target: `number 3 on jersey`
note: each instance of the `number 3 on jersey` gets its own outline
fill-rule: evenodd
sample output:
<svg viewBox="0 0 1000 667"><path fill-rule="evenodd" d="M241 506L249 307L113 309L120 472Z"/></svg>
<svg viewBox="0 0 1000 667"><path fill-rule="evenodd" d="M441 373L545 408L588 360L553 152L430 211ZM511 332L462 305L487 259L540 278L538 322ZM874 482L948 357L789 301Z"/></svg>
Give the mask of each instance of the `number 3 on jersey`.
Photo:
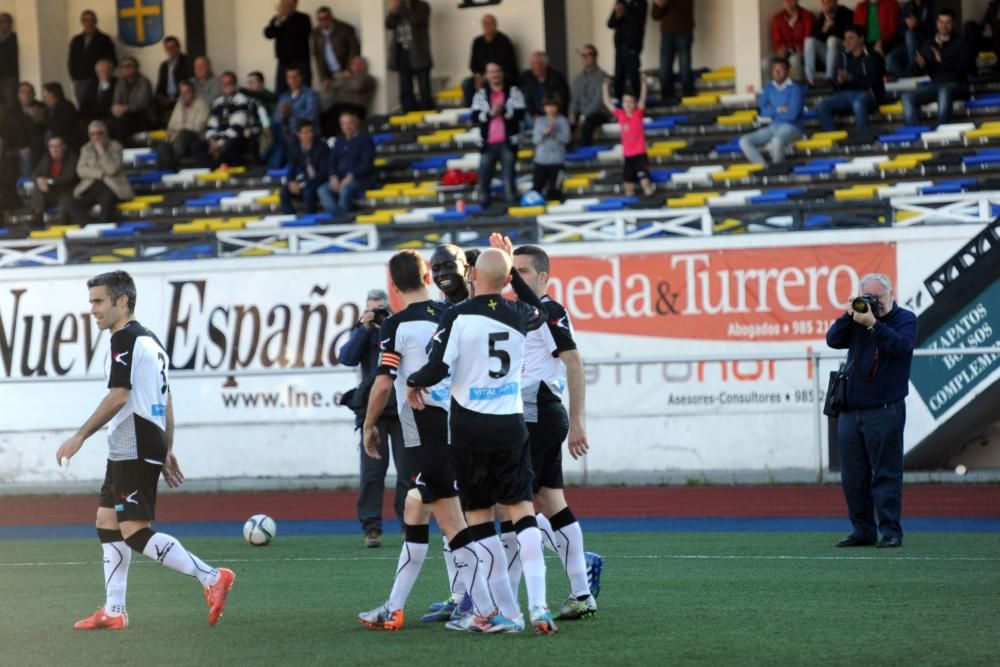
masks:
<svg viewBox="0 0 1000 667"><path fill-rule="evenodd" d="M511 363L510 354L506 351L502 349L497 349L496 345L498 341L505 341L509 339L509 332L495 332L489 334L488 338L489 344L489 357L500 359L500 367L499 371L489 370L489 376L494 379L498 379L505 376L509 373Z"/></svg>

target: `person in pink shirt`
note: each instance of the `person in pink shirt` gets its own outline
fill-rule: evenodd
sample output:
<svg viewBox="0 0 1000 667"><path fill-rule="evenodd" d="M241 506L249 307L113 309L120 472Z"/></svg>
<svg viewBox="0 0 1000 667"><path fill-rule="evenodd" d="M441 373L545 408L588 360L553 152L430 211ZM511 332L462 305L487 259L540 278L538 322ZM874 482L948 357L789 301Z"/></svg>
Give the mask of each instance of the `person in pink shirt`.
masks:
<svg viewBox="0 0 1000 667"><path fill-rule="evenodd" d="M603 81L603 98L605 106L617 120L621 129L621 140L624 156L623 185L626 196L634 195L636 183L641 184L645 196L651 196L655 191L655 187L650 180L644 129L644 111L647 94L647 85L645 77L641 77L641 87L638 100L630 89L623 94L621 99L622 105L620 109L615 106L610 96L608 78Z"/></svg>
<svg viewBox="0 0 1000 667"><path fill-rule="evenodd" d="M471 109L472 120L478 124L480 131L480 145L481 157L479 175L479 201L486 208L492 203L491 184L497 161L501 162L504 187L504 198L507 203L513 202L516 194L515 170L520 137L520 127L526 108L524 96L520 90L505 79L503 71L499 64L491 62L486 65L486 83L474 94Z"/></svg>

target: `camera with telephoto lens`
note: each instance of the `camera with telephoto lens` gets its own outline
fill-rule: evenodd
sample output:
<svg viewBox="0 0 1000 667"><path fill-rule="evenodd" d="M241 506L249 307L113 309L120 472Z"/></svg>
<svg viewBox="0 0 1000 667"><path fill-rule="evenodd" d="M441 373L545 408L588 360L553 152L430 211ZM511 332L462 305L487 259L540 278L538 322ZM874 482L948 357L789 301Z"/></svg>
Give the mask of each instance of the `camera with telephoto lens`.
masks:
<svg viewBox="0 0 1000 667"><path fill-rule="evenodd" d="M865 313L871 311L877 317L881 307L879 297L873 294L867 293L856 297L852 300L851 305L853 310L858 313Z"/></svg>
<svg viewBox="0 0 1000 667"><path fill-rule="evenodd" d="M379 306L371 310L373 314L372 323L375 327L380 327L387 318L391 315L391 311L385 306Z"/></svg>

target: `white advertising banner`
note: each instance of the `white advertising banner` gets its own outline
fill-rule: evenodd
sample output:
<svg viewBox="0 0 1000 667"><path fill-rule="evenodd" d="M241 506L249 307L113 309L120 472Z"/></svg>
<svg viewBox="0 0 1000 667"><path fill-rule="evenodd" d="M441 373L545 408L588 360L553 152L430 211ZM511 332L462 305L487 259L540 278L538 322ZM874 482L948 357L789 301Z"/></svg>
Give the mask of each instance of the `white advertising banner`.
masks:
<svg viewBox="0 0 1000 667"><path fill-rule="evenodd" d="M815 439L815 390L835 362L822 366L819 384L807 359L769 360L768 356L825 350L825 331L856 292L858 277L871 271L891 275L903 302L931 271L983 228L970 225L911 229L842 231L664 240L622 244L567 244L547 247L553 258L549 293L568 308L584 359L702 356L713 360L588 365L587 411L590 440L589 472L611 475L620 472L816 469L825 463L825 444ZM358 463L352 412L335 404L337 396L357 384L356 373L340 364L339 353L362 309L367 289L386 286L388 253L137 263L119 266L89 265L0 270L0 483L95 479L103 475L104 437L94 436L68 471L54 466L54 450L91 412L105 391L102 376L109 334L98 331L88 308L86 280L105 269L124 268L134 276L138 291L136 318L159 336L171 359L179 457L189 478L288 477L355 474ZM758 355L758 360L725 360L726 355Z"/></svg>

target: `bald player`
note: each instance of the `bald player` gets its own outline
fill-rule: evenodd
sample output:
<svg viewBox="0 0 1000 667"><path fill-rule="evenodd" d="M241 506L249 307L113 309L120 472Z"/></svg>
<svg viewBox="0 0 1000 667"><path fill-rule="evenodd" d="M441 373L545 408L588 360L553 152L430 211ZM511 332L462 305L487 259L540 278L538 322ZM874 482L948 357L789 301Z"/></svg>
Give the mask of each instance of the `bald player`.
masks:
<svg viewBox="0 0 1000 667"><path fill-rule="evenodd" d="M545 324L546 319L538 300L513 302L499 296L501 291L511 279L511 253L491 247L481 253L471 274L475 296L447 310L432 340L427 364L407 378L407 402L416 411L425 409L424 390L451 376L449 421L459 495L469 526L470 540L483 543L479 548L493 551L485 542L499 541L491 516L494 504L504 506L516 530L528 596L530 620L537 634L553 634L558 631L546 603L545 572L541 538L532 504L533 478L521 394L521 371L524 359L524 346L527 333ZM497 595L494 585L505 586L504 596L514 598L505 575L496 582L491 578L491 590ZM471 614L466 623L480 625L491 621Z"/></svg>

